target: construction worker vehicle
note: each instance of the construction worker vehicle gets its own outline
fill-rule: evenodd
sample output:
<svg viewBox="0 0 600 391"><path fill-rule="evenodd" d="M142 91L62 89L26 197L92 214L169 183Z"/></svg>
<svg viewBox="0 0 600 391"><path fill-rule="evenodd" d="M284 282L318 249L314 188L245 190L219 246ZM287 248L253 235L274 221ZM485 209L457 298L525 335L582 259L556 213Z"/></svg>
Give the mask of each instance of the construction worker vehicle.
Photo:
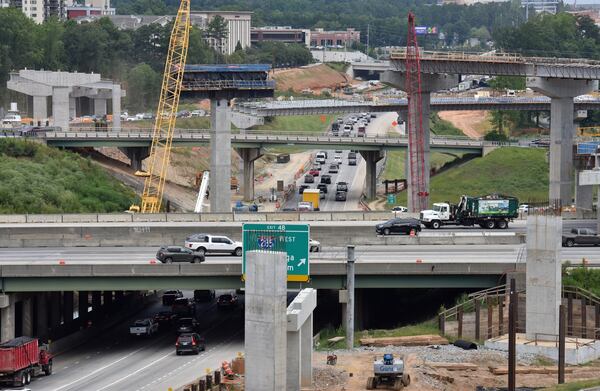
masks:
<svg viewBox="0 0 600 391"><path fill-rule="evenodd" d="M375 390L380 385L391 386L393 390L401 390L410 384L410 377L408 374L404 373L405 369L403 360L394 358L393 354L386 353L380 361L375 358L373 365L374 376L368 378L367 383L367 390Z"/></svg>

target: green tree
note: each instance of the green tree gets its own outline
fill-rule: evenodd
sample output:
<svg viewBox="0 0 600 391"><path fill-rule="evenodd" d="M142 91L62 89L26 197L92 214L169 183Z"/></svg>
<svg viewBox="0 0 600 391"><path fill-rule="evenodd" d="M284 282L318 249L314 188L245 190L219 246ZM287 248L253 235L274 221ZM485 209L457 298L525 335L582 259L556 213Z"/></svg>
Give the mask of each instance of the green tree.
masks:
<svg viewBox="0 0 600 391"><path fill-rule="evenodd" d="M35 65L38 68L50 70L56 70L63 67L66 59L65 56L63 39L64 29L64 23L53 17L45 21L45 22L35 30L35 39L39 48L39 54L36 58Z"/></svg>
<svg viewBox="0 0 600 391"><path fill-rule="evenodd" d="M126 81L127 89L127 93L126 104L129 109L136 112L140 112L145 111L156 106L161 86L161 75L150 67L148 64L142 63L134 67L128 72Z"/></svg>
<svg viewBox="0 0 600 391"><path fill-rule="evenodd" d="M205 32L206 36L211 44L211 46L215 47L220 53L223 53L223 48L225 41L228 36L228 22L224 18L219 15L217 15L211 19L208 24Z"/></svg>
<svg viewBox="0 0 600 391"><path fill-rule="evenodd" d="M508 89L515 90L525 90L526 86L525 77L517 76L497 76L489 81L490 87L494 89L499 91L503 91Z"/></svg>

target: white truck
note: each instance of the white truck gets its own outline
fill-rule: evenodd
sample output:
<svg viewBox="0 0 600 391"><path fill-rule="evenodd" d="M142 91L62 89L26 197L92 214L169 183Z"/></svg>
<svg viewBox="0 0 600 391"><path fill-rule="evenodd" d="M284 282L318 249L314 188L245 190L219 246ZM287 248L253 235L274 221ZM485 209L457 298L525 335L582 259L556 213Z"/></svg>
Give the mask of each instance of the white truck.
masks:
<svg viewBox="0 0 600 391"><path fill-rule="evenodd" d="M157 332L159 325L151 319L147 318L148 319L144 319L136 320L132 326L131 324L129 331L130 335L139 336L151 336Z"/></svg>

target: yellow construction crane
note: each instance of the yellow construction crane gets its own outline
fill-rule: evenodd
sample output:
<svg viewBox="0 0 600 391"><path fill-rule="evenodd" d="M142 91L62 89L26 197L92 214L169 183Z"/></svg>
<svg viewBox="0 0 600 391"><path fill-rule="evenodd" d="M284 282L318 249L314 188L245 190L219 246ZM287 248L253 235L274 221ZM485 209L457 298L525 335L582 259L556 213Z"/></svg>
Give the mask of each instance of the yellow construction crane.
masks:
<svg viewBox="0 0 600 391"><path fill-rule="evenodd" d="M162 201L167 170L169 165L172 145L173 134L175 126L184 71L188 49L190 26L190 0L181 0L180 5L171 34L169 47L164 72L160 98L153 130L153 135L147 172L136 172L136 175L145 177L145 182L141 200L141 207L136 205L131 207L129 211L138 211L144 213L153 213L160 212Z"/></svg>

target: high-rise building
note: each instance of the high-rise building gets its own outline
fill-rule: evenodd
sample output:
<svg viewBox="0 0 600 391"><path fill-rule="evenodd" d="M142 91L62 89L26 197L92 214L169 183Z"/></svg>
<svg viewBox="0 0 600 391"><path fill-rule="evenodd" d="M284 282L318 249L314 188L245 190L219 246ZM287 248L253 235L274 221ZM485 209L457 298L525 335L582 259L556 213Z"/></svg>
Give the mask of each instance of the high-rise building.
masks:
<svg viewBox="0 0 600 391"><path fill-rule="evenodd" d="M66 5L64 0L44 0L44 19L47 19L51 17L56 17L60 19L65 19L67 15L66 12ZM21 0L26 1L28 0Z"/></svg>

